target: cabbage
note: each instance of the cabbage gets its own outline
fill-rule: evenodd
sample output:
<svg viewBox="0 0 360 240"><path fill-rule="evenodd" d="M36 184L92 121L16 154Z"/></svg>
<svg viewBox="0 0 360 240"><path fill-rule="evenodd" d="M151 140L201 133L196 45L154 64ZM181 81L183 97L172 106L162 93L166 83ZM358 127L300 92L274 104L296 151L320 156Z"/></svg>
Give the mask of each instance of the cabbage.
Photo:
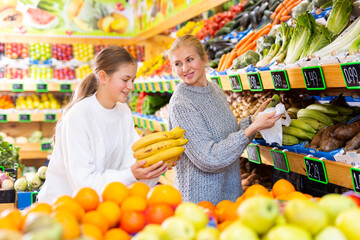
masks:
<svg viewBox="0 0 360 240"><path fill-rule="evenodd" d="M340 33L347 25L349 21L351 12L352 12L352 8L353 4L351 0L335 0L333 4L333 7L329 17L327 21L327 27L330 31L336 35Z"/></svg>
<svg viewBox="0 0 360 240"><path fill-rule="evenodd" d="M29 185L34 189L36 189L40 187L41 185L41 180L38 175L34 172L30 172L26 174L26 179Z"/></svg>
<svg viewBox="0 0 360 240"><path fill-rule="evenodd" d="M333 38L333 34L323 25L319 24L316 24L314 33L313 34L308 42L307 46L304 50L302 54L301 58L303 58L321 49L330 44Z"/></svg>
<svg viewBox="0 0 360 240"><path fill-rule="evenodd" d="M20 178L15 181L15 182L14 186L16 191L25 191L27 188L27 182L25 178L23 177Z"/></svg>

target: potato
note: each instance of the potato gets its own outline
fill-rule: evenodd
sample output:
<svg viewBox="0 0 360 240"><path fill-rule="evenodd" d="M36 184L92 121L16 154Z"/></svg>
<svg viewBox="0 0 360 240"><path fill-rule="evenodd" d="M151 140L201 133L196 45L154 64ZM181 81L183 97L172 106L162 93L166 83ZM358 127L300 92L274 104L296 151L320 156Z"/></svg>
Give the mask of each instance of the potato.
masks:
<svg viewBox="0 0 360 240"><path fill-rule="evenodd" d="M347 143L345 147L345 151L349 151L359 149L360 147L360 132L358 133L349 141Z"/></svg>
<svg viewBox="0 0 360 240"><path fill-rule="evenodd" d="M336 138L344 140L348 140L354 137L360 130L360 122L356 122L348 125L345 125L340 127L335 130L335 134Z"/></svg>

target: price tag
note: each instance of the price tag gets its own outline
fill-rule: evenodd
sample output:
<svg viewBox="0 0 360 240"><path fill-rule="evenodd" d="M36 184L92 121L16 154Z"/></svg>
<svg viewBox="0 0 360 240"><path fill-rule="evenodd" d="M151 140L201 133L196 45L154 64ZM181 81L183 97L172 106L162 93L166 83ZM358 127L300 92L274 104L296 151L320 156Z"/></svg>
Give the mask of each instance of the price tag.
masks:
<svg viewBox="0 0 360 240"><path fill-rule="evenodd" d="M287 156L285 152L274 149L271 149L270 152L271 152L271 156L273 161L274 168L278 170L283 171L288 173L290 171L289 168Z"/></svg>
<svg viewBox="0 0 360 240"><path fill-rule="evenodd" d="M162 123L160 124L161 130L162 131L166 131L166 127L164 123Z"/></svg>
<svg viewBox="0 0 360 240"><path fill-rule="evenodd" d="M71 84L60 84L60 92L71 92L72 91L71 86Z"/></svg>
<svg viewBox="0 0 360 240"><path fill-rule="evenodd" d="M136 92L140 91L138 89L138 84L135 83L134 86L134 91Z"/></svg>
<svg viewBox="0 0 360 240"><path fill-rule="evenodd" d="M44 122L55 122L56 120L56 114L45 114L44 117Z"/></svg>
<svg viewBox="0 0 360 240"><path fill-rule="evenodd" d="M16 83L12 84L12 92L24 92L24 85L21 83Z"/></svg>
<svg viewBox="0 0 360 240"><path fill-rule="evenodd" d="M213 76L210 78L212 82L219 84L219 85L222 89L222 86L221 81L219 76Z"/></svg>
<svg viewBox="0 0 360 240"><path fill-rule="evenodd" d="M356 168L351 168L350 171L351 171L352 181L353 181L354 191L360 193L360 169Z"/></svg>
<svg viewBox="0 0 360 240"><path fill-rule="evenodd" d="M156 90L154 82L151 82L150 85L151 92L156 92Z"/></svg>
<svg viewBox="0 0 360 240"><path fill-rule="evenodd" d="M4 166L0 166L0 171L5 172Z"/></svg>
<svg viewBox="0 0 360 240"><path fill-rule="evenodd" d="M19 122L31 122L31 115L29 114L19 114Z"/></svg>
<svg viewBox="0 0 360 240"><path fill-rule="evenodd" d="M249 83L250 91L263 91L263 88L261 80L260 75L258 72L254 72L252 73L248 73L247 76Z"/></svg>
<svg viewBox="0 0 360 240"><path fill-rule="evenodd" d="M341 69L342 71L346 86L349 89L360 89L360 62L353 62L351 63L346 63L340 64Z"/></svg>
<svg viewBox="0 0 360 240"><path fill-rule="evenodd" d="M275 90L279 91L286 90L290 90L287 74L285 70L274 70L270 71L272 77L274 88Z"/></svg>
<svg viewBox="0 0 360 240"><path fill-rule="evenodd" d="M138 127L142 127L141 119L138 117L137 120L138 125L137 123Z"/></svg>
<svg viewBox="0 0 360 240"><path fill-rule="evenodd" d="M143 92L144 91L143 88L142 84L140 82L138 86L139 86L139 92Z"/></svg>
<svg viewBox="0 0 360 240"><path fill-rule="evenodd" d="M0 114L0 123L7 123L8 122L7 118L7 114Z"/></svg>
<svg viewBox="0 0 360 240"><path fill-rule="evenodd" d="M322 160L316 159L309 157L304 157L304 159L307 175L309 179L314 181L326 184L328 183L327 172L326 174L325 166L324 162Z"/></svg>
<svg viewBox="0 0 360 240"><path fill-rule="evenodd" d="M322 90L326 89L325 81L324 79L322 70L320 66L313 66L311 67L304 67L302 68L303 76L305 81L306 87L309 90Z"/></svg>
<svg viewBox="0 0 360 240"><path fill-rule="evenodd" d="M229 79L231 86L233 92L241 92L242 90L242 86L241 82L240 77L239 75L229 75Z"/></svg>
<svg viewBox="0 0 360 240"><path fill-rule="evenodd" d="M249 144L246 149L248 156L248 160L251 162L258 163L256 164L261 164L261 160L258 148L258 146L253 144Z"/></svg>
<svg viewBox="0 0 360 240"><path fill-rule="evenodd" d="M145 92L149 93L150 92L150 88L149 83L144 83L145 88Z"/></svg>
<svg viewBox="0 0 360 240"><path fill-rule="evenodd" d="M160 93L164 93L165 91L164 92L164 87L163 82L158 82L160 91Z"/></svg>
<svg viewBox="0 0 360 240"><path fill-rule="evenodd" d="M31 195L31 205L39 200L37 198L38 192L32 192Z"/></svg>
<svg viewBox="0 0 360 240"><path fill-rule="evenodd" d="M41 143L41 151L48 151L52 150L52 144L50 143Z"/></svg>
<svg viewBox="0 0 360 240"><path fill-rule="evenodd" d="M39 83L41 84L36 84L36 92L48 92L48 85L45 83Z"/></svg>
<svg viewBox="0 0 360 240"><path fill-rule="evenodd" d="M136 117L133 117L134 125L137 126L137 121Z"/></svg>
<svg viewBox="0 0 360 240"><path fill-rule="evenodd" d="M177 86L180 82L180 80L175 80L175 85Z"/></svg>
<svg viewBox="0 0 360 240"><path fill-rule="evenodd" d="M154 131L154 125L152 120L149 120L149 129L150 131Z"/></svg>
<svg viewBox="0 0 360 240"><path fill-rule="evenodd" d="M170 81L166 81L165 84L166 84L167 92L172 93L173 91L172 86Z"/></svg>
<svg viewBox="0 0 360 240"><path fill-rule="evenodd" d="M143 121L143 128L145 129L149 128L147 127L147 123L146 119L142 119Z"/></svg>

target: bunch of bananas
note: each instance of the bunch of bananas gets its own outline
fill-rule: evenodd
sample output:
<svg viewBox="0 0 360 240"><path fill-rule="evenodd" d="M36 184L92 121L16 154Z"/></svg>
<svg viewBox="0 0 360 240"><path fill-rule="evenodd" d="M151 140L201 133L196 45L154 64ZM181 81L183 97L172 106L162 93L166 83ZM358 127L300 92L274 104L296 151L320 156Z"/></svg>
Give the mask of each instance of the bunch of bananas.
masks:
<svg viewBox="0 0 360 240"><path fill-rule="evenodd" d="M184 151L184 147L181 146L185 145L189 140L184 139L184 134L185 130L178 127L170 131L160 132L155 133L147 135L134 143L132 147L133 153L134 158L138 161L144 160L147 162L144 164L144 168L150 166L162 160L164 163L168 163L169 167L173 166L173 162L177 161L179 157Z"/></svg>

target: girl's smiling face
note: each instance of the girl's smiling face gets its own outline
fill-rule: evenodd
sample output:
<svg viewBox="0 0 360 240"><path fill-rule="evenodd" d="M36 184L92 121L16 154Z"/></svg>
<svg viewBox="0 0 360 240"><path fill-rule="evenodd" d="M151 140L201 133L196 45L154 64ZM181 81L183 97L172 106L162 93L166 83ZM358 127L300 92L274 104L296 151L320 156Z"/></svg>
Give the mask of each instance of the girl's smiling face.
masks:
<svg viewBox="0 0 360 240"><path fill-rule="evenodd" d="M172 64L172 68L175 73L186 83L193 86L203 87L207 86L207 82L205 70L206 65L206 61L197 52L194 47L190 46L184 46L176 49L172 51L169 57Z"/></svg>

